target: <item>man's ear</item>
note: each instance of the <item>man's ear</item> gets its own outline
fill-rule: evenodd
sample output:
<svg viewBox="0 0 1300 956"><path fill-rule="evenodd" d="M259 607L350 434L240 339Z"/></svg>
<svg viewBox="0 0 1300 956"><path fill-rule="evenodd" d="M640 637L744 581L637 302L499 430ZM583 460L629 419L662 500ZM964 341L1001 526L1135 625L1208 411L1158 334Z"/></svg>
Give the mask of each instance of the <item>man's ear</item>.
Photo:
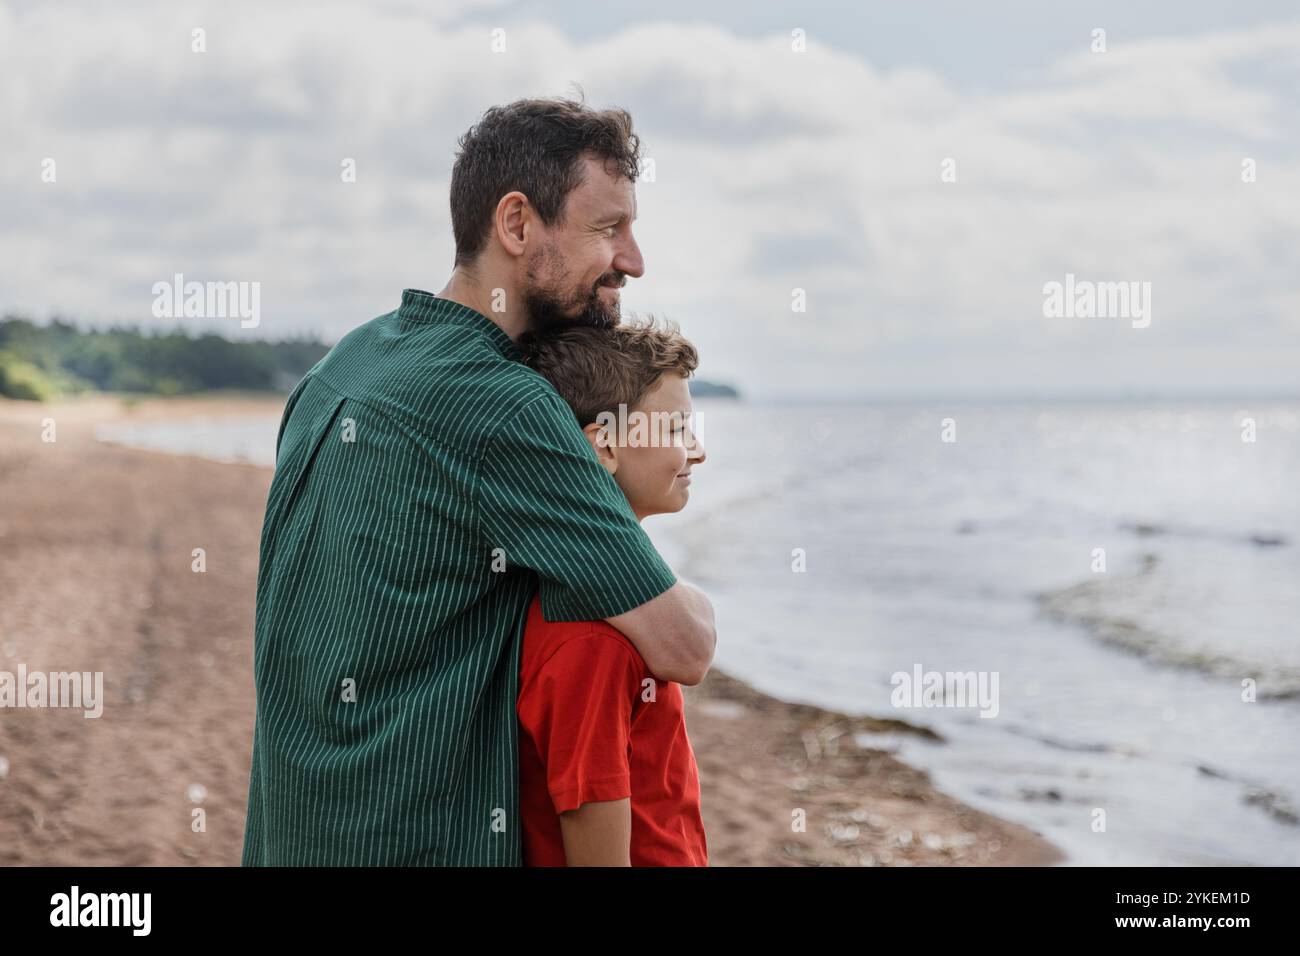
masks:
<svg viewBox="0 0 1300 956"><path fill-rule="evenodd" d="M598 422L593 422L584 427L583 432L595 452L597 458L612 476L616 471L618 466L617 450L612 441L607 427Z"/></svg>
<svg viewBox="0 0 1300 956"><path fill-rule="evenodd" d="M501 197L496 208L494 218L494 227L498 241L509 255L518 256L523 253L527 239L531 209L528 199L522 192L513 191Z"/></svg>

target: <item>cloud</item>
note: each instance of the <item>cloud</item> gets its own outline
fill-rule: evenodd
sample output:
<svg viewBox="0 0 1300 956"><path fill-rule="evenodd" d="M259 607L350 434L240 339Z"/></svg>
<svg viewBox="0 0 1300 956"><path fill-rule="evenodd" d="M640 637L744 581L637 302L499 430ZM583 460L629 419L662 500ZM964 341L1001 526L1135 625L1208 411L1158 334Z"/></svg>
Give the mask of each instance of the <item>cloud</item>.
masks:
<svg viewBox="0 0 1300 956"><path fill-rule="evenodd" d="M735 381L752 394L946 386L957 379L978 388L1202 383L1287 384L1284 359L1300 356L1300 243L1300 135L1289 117L1296 99L1300 25L1132 41L1111 33L1106 54L1080 51L1012 90L965 92L922 64L885 72L815 33L798 54L785 33L743 37L708 23L636 22L601 40L573 42L562 28L497 4L321 3L283 5L137 4L129 20L97 4L0 6L0 50L9 80L0 89L0 117L10 148L1 169L0 309L148 322L151 283L180 272L191 278L261 280L265 335L316 330L331 338L395 306L402 287L440 288L453 257L446 193L456 139L488 105L526 95L564 94L579 82L591 103L629 107L655 163L655 181L640 184L638 230L648 274L626 288L625 306L675 317L701 348L704 375ZM1085 279L1151 281L1155 306L1151 328L1123 331L1124 322L1043 319L1042 285L1072 272ZM356 161L358 182L344 185L338 172L345 157ZM56 159L58 182L41 182L41 161ZM206 29L207 53L191 52L193 28ZM1258 182L1240 181L1245 157L1258 163ZM808 312L791 312L792 289L805 290ZM505 53L492 52L492 29L504 29ZM1215 353L1203 343L1231 338L1238 346ZM955 162L956 182L940 181L945 159Z"/></svg>

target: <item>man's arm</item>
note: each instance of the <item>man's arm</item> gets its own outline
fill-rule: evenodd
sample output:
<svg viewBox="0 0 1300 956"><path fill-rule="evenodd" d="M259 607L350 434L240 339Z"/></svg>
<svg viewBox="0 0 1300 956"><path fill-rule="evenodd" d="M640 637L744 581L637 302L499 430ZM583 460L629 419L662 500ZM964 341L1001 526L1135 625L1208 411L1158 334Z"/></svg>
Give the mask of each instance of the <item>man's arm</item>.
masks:
<svg viewBox="0 0 1300 956"><path fill-rule="evenodd" d="M701 682L712 663L716 645L716 630L712 603L698 588L679 579L672 587L631 611L605 618L634 644L651 671L658 679L690 686Z"/></svg>
<svg viewBox="0 0 1300 956"><path fill-rule="evenodd" d="M548 621L607 620L630 639L656 678L688 685L700 683L711 664L715 641L713 610L707 598L697 589L678 580L637 521L616 482L597 461L570 408L552 390L531 401L497 427L483 454L479 474L478 493L487 555L499 548L510 564L530 568L538 574L543 614Z"/></svg>
<svg viewBox="0 0 1300 956"><path fill-rule="evenodd" d="M585 803L577 809L560 813L559 818L567 865L572 867L581 866L630 866L630 850L631 828L630 797L616 800Z"/></svg>

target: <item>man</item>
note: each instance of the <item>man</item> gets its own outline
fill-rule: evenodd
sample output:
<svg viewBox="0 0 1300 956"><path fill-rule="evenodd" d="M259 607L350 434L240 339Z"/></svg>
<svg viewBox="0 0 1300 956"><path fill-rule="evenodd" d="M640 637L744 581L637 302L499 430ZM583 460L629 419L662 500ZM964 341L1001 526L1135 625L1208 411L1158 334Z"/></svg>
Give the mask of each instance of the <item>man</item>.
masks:
<svg viewBox="0 0 1300 956"><path fill-rule="evenodd" d="M310 371L289 397L277 442L277 462L261 539L255 644L257 709L243 865L520 865L516 702L522 630L535 589L547 620L606 620L629 638L658 679L695 685L711 664L715 638L712 607L699 590L675 578L648 540L614 481L597 460L568 407L546 380L519 362L518 335L559 323L616 324L620 285L645 271L632 231L640 146L624 110L597 111L569 101L525 100L492 109L462 138L449 192L457 258L451 279L437 296L406 289L399 309L355 328Z"/></svg>

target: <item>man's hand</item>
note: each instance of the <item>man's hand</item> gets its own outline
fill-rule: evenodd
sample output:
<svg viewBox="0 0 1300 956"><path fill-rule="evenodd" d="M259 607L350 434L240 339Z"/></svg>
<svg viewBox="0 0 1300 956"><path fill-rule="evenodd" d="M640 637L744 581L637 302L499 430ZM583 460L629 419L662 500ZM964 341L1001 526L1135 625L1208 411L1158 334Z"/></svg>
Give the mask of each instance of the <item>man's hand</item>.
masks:
<svg viewBox="0 0 1300 956"><path fill-rule="evenodd" d="M606 620L631 640L651 671L658 679L690 686L702 681L712 663L716 642L716 633L713 606L701 590L679 579L671 588L637 608Z"/></svg>
<svg viewBox="0 0 1300 956"><path fill-rule="evenodd" d="M586 803L576 809L559 814L559 818L567 866L630 866L630 840L631 836L630 797L617 800Z"/></svg>

